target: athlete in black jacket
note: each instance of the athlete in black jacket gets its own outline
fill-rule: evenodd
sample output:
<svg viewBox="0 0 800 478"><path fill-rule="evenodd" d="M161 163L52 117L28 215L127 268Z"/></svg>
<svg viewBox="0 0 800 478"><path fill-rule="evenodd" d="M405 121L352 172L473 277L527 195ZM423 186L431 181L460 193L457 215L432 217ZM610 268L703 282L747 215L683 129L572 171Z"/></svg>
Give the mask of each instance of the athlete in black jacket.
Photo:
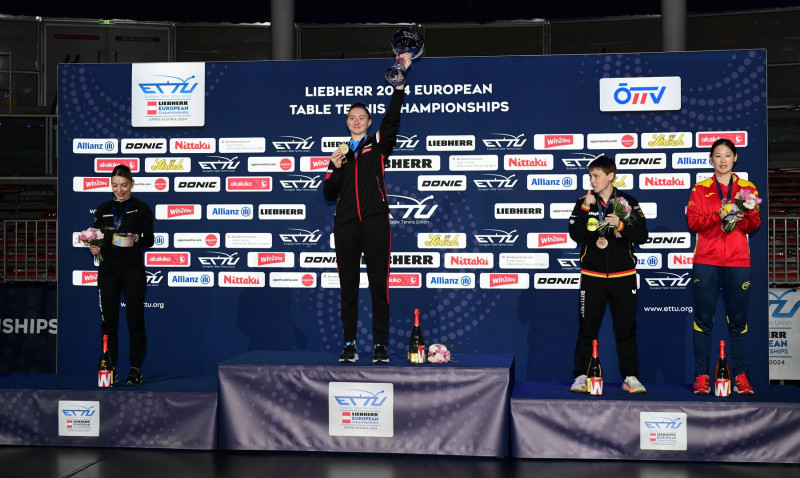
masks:
<svg viewBox="0 0 800 478"><path fill-rule="evenodd" d="M99 263L98 278L98 289L102 322L101 333L109 336L109 350L115 365L118 358L118 334L120 301L124 293L130 342L129 358L132 367L126 382L129 386L142 384L141 366L146 352L146 339L144 317L144 300L146 288L146 277L142 251L154 244L152 209L147 204L131 196L133 181L130 168L119 164L112 173L111 182L114 199L101 204L95 212L94 227L102 230L107 239L105 246L89 246L93 254L101 253L103 260ZM112 238L115 233L124 233L130 236L127 242L118 238L116 246Z"/></svg>
<svg viewBox="0 0 800 478"><path fill-rule="evenodd" d="M623 389L632 393L645 393L645 387L638 381L639 369L638 349L636 331L637 289L636 270L637 260L633 253L633 245L646 242L648 235L645 218L637 201L634 197L616 189L613 184L616 174L616 165L613 159L603 155L592 161L588 167L592 190L577 201L569 220L569 235L575 241L581 243L581 268L579 306L579 330L574 353L574 382L570 390L587 393L586 371L591 357L592 341L597 339L608 302L613 320L620 369L623 379ZM627 221L613 213L613 202L619 198L624 198L630 207ZM611 225L602 235L597 225L605 220Z"/></svg>
<svg viewBox="0 0 800 478"><path fill-rule="evenodd" d="M334 219L335 249L340 283L341 305L341 320L343 325L345 346L339 362L356 362L358 358L356 343L361 254L364 255L372 300L373 362L389 362L387 347L389 336L389 271L391 247L388 200L384 179L384 161L391 153L396 142L405 85L397 85L378 133L372 137L367 134L372 121L365 104L355 103L350 107L346 121L351 137L347 153L337 149L331 156L324 184L325 199L337 201ZM410 54L403 54L406 70L411 64Z"/></svg>

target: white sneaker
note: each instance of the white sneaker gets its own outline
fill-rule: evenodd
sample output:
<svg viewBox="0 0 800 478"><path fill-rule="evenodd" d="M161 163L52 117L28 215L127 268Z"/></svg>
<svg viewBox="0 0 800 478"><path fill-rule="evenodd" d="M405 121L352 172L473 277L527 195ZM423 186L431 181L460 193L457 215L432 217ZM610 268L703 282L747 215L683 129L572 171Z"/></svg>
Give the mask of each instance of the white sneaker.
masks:
<svg viewBox="0 0 800 478"><path fill-rule="evenodd" d="M581 375L576 377L571 387L570 386L570 391L574 392L583 393L588 393L587 379L587 375Z"/></svg>
<svg viewBox="0 0 800 478"><path fill-rule="evenodd" d="M647 392L645 388L635 376L629 376L624 379L624 381L622 385L622 389L627 391L631 393L642 393Z"/></svg>

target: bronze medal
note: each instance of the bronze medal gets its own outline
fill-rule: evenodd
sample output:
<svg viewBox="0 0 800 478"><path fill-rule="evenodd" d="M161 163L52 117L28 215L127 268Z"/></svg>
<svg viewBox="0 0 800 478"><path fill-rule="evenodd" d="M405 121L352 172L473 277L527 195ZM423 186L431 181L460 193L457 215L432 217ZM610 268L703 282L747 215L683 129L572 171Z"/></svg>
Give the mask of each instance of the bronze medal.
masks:
<svg viewBox="0 0 800 478"><path fill-rule="evenodd" d="M599 249L605 249L608 245L608 240L604 237L602 236L597 239L596 244Z"/></svg>

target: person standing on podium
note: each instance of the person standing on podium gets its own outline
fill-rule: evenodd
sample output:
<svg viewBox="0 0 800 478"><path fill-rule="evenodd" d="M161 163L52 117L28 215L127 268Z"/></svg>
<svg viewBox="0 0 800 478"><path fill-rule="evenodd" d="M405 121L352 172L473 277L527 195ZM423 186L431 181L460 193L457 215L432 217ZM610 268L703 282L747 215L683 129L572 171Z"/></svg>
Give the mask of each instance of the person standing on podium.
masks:
<svg viewBox="0 0 800 478"><path fill-rule="evenodd" d="M101 253L97 278L101 319L101 333L109 337L109 350L113 363L117 365L118 353L118 332L120 313L120 300L124 296L130 344L129 356L131 368L126 381L126 385L139 385L143 383L141 369L146 350L146 340L144 316L144 299L147 286L143 250L154 245L153 222L154 218L151 207L131 195L134 182L131 171L126 165L117 165L111 173L111 188L114 196L112 200L100 204L95 213L93 227L102 230L105 236L113 236L113 240L103 246L91 245L89 250L94 256ZM115 370L113 374L113 382L117 379Z"/></svg>
<svg viewBox="0 0 800 478"><path fill-rule="evenodd" d="M645 243L649 237L645 218L637 201L634 197L615 188L616 166L615 160L602 154L588 165L591 188L588 193L577 201L569 219L569 232L571 239L581 244L581 266L579 308L579 328L574 355L574 382L569 390L588 394L586 371L592 355L592 341L597 339L607 303L609 304L613 321L620 371L624 378L622 389L632 393L644 393L646 389L637 378L639 374L639 362L636 329L637 299L636 260L632 245Z"/></svg>
<svg viewBox="0 0 800 478"><path fill-rule="evenodd" d="M389 363L387 347L389 338L389 270L391 254L391 236L388 201L384 177L384 161L391 153L395 145L400 122L401 109L405 95L405 83L395 86L386 114L376 135L369 135L368 130L372 123L370 112L363 103L354 103L347 112L346 124L351 136L349 143L344 143L332 153L324 182L324 197L330 201L335 200L334 229L335 251L340 282L341 312L345 345L338 362L353 363L358 361L357 342L358 298L362 252L365 260L372 302L373 363ZM405 53L400 56L407 70L411 64L411 54Z"/></svg>

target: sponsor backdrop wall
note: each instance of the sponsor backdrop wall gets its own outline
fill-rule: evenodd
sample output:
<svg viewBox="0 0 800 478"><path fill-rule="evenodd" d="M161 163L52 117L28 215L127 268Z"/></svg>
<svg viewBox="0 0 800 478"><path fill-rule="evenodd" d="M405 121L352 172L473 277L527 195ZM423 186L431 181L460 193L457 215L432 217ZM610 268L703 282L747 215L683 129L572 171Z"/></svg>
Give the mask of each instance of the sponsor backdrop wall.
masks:
<svg viewBox="0 0 800 478"><path fill-rule="evenodd" d="M739 146L738 171L755 183L766 200L766 70L763 50L667 54L421 59L412 66L398 143L386 165L393 233L390 354L396 361L405 356L414 308L420 308L426 341L447 343L458 353L482 352L515 354L517 379L570 381L577 326L578 248L567 236L567 219L577 198L589 188L586 164L600 153L613 156L620 167L616 186L637 196L647 216L652 241L639 249L639 334L643 382L690 382L693 371L691 343L692 301L690 277L694 236L688 232L684 211L692 185L713 172L707 161L710 143L723 135ZM382 81L389 60L127 65L61 65L59 73L59 371L93 373L100 347L95 266L88 251L76 241L77 232L90 226L96 205L111 198L108 174L120 161L134 168L134 195L152 205L158 244L146 256L149 283L146 307L149 345L146 374L214 373L218 362L250 350L310 350L340 353L342 342L332 226L334 204L324 201L322 188L329 155L347 135L344 117L347 104L363 100L374 112L373 134L377 129L391 91ZM750 239L754 262L750 322L752 376L756 383L768 380L766 223ZM600 332L601 355L609 381L619 381L610 316ZM362 288L358 348L369 358L371 345L368 292ZM127 342L123 326L120 368L127 367ZM715 339L726 337L724 320L717 320Z"/></svg>

